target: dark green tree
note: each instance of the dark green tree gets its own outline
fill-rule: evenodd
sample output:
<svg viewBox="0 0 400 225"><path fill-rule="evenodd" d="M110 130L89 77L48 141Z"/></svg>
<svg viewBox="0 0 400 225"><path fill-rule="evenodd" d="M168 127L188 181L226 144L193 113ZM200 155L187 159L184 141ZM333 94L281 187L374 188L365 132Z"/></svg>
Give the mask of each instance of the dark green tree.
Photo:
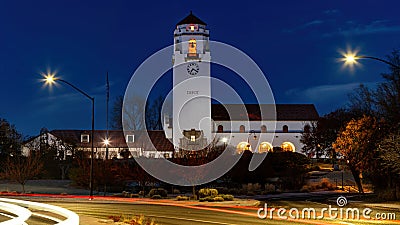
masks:
<svg viewBox="0 0 400 225"><path fill-rule="evenodd" d="M22 134L18 132L14 125L10 124L7 120L3 119L0 118L0 157L3 159L8 156L16 156L21 155L21 147L23 139L23 138Z"/></svg>

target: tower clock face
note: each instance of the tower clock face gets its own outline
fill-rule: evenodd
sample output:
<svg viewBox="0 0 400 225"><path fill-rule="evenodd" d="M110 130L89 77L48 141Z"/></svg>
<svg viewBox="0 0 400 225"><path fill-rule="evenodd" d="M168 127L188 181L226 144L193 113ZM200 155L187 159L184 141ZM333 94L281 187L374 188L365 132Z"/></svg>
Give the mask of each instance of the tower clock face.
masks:
<svg viewBox="0 0 400 225"><path fill-rule="evenodd" d="M191 75L196 75L199 71L199 65L196 63L189 63L187 67L187 72Z"/></svg>

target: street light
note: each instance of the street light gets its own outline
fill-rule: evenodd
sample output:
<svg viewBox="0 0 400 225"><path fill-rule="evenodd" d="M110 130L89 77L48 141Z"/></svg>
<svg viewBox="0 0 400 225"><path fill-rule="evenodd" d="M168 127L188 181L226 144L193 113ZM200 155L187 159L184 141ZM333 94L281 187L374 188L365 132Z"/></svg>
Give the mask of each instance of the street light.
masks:
<svg viewBox="0 0 400 225"><path fill-rule="evenodd" d="M399 69L400 69L400 66L394 64L386 60L371 56L359 55L358 56L356 52L352 52L350 51L342 55L344 56L342 60L343 61L345 62L345 65L353 65L358 63L357 60L360 59L370 59L382 62L394 68Z"/></svg>
<svg viewBox="0 0 400 225"><path fill-rule="evenodd" d="M92 104L92 109L91 130L91 151L90 170L89 186L90 188L90 200L93 199L93 168L94 148L94 97L89 96L88 94L83 91L67 81L64 80L60 78L55 77L55 74L53 74L47 73L49 74L44 74L44 78L45 84L50 85L51 87L51 85L56 83L56 81L62 82L68 85L85 96L86 97L91 100Z"/></svg>

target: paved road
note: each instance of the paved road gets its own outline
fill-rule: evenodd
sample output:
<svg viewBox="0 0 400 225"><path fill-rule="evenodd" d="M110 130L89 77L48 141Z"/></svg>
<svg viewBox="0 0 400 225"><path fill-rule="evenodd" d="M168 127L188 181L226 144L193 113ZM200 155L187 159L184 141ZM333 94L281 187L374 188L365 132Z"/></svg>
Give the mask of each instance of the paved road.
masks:
<svg viewBox="0 0 400 225"><path fill-rule="evenodd" d="M109 216L114 215L144 215L155 220L157 224L172 225L201 225L205 224L228 225L246 225L269 224L273 225L284 224L292 224L296 225L303 224L323 225L344 224L350 225L373 224L399 224L400 220L394 221L368 221L364 220L358 221L326 220L300 220L292 221L272 219L261 220L257 216L257 207L247 207L216 204L201 205L200 203L192 202L179 202L168 200L125 199L106 199L100 200L98 199L91 201L83 199L72 199L66 198L62 199L54 198L34 198L33 201L42 202L63 207L73 211L80 215L82 225L99 225L105 223L99 223L99 219L105 219ZM281 201L275 203L275 207L295 207L299 208L310 207L326 207L326 204L307 202L309 201ZM31 225L53 224L37 218L33 218L26 222ZM86 219L91 217L91 220Z"/></svg>
<svg viewBox="0 0 400 225"><path fill-rule="evenodd" d="M142 200L130 202L106 201L62 201L47 199L45 203L56 205L71 210L84 217L105 218L110 215L144 215L155 220L157 224L168 225L201 225L205 224L228 225L262 225L269 224L273 225L284 224L288 224L288 221L270 220L262 220L257 217L257 208L253 207L209 206L177 203L173 203L173 201L165 202L150 201ZM298 225L303 224L310 224L304 222L291 222L290 224ZM324 223L316 223L319 224L326 224Z"/></svg>

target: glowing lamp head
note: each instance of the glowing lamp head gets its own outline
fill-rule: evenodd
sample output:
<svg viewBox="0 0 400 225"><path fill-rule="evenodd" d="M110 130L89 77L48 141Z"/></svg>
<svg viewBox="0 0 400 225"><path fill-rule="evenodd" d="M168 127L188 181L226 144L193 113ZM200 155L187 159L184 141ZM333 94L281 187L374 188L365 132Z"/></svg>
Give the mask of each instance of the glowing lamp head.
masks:
<svg viewBox="0 0 400 225"><path fill-rule="evenodd" d="M103 144L107 146L111 144L110 143L109 139L105 139L103 142Z"/></svg>
<svg viewBox="0 0 400 225"><path fill-rule="evenodd" d="M55 79L54 74L47 74L46 76L45 74L44 80L46 84L51 85L55 83L56 77Z"/></svg>
<svg viewBox="0 0 400 225"><path fill-rule="evenodd" d="M351 63L352 64L356 62L356 56L354 55L352 55L348 54L350 55L345 55L345 59L346 63Z"/></svg>

